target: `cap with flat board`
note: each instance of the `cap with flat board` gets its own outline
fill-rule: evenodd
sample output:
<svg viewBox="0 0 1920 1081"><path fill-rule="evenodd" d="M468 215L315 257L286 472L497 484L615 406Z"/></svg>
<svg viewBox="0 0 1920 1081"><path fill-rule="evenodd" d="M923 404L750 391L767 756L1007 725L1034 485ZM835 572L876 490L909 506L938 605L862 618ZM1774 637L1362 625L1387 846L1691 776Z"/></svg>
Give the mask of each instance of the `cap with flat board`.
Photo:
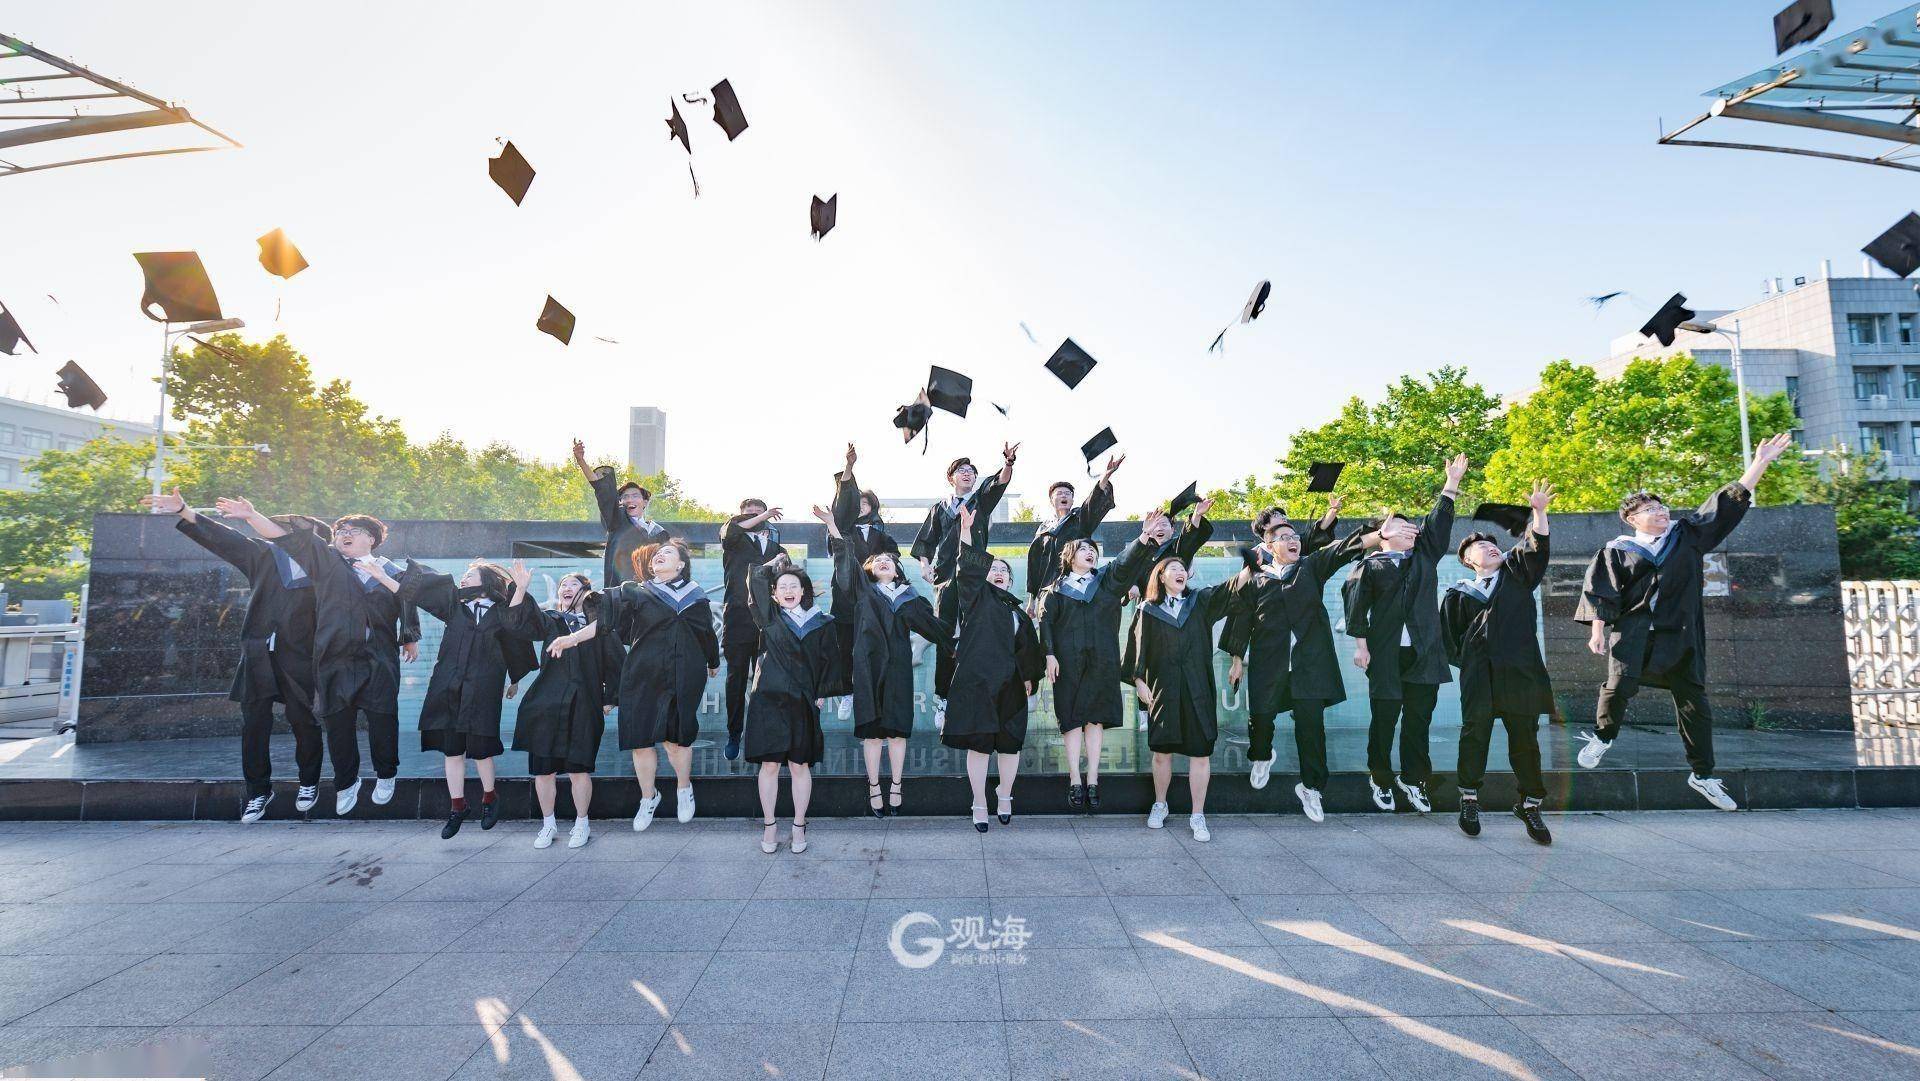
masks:
<svg viewBox="0 0 1920 1081"><path fill-rule="evenodd" d="M549 295L546 300L543 310L536 323L537 329L558 339L564 344L569 344L575 328L575 316Z"/></svg>
<svg viewBox="0 0 1920 1081"><path fill-rule="evenodd" d="M1069 337L1062 343L1045 363L1045 367L1071 389L1076 388L1090 373L1098 363L1093 357Z"/></svg>
<svg viewBox="0 0 1920 1081"><path fill-rule="evenodd" d="M811 236L817 240L821 239L835 227L837 216L837 192L824 201L816 195L812 199L810 207Z"/></svg>
<svg viewBox="0 0 1920 1081"><path fill-rule="evenodd" d="M1091 465L1098 456L1118 445L1118 441L1111 427L1107 427L1081 445L1081 451L1087 464L1088 474L1092 475Z"/></svg>
<svg viewBox="0 0 1920 1081"><path fill-rule="evenodd" d="M670 96L670 103L671 115L665 122L669 129L669 138L679 140L687 153L691 154L690 137L690 132L686 123L677 107L677 102Z"/></svg>
<svg viewBox="0 0 1920 1081"><path fill-rule="evenodd" d="M285 279L289 279L310 265L280 227L256 239L260 248L259 261L266 270Z"/></svg>
<svg viewBox="0 0 1920 1081"><path fill-rule="evenodd" d="M730 143L749 126L737 97L728 79L723 79L711 88L713 95L713 120L725 131Z"/></svg>
<svg viewBox="0 0 1920 1081"><path fill-rule="evenodd" d="M1920 215L1910 212L1861 250L1870 258L1901 278L1905 278L1920 268Z"/></svg>
<svg viewBox="0 0 1920 1081"><path fill-rule="evenodd" d="M989 402L1003 417L1009 416L1009 407L996 402Z"/></svg>
<svg viewBox="0 0 1920 1081"><path fill-rule="evenodd" d="M1831 0L1796 0L1773 17L1773 26L1777 55L1796 45L1815 41L1833 21L1834 13Z"/></svg>
<svg viewBox="0 0 1920 1081"><path fill-rule="evenodd" d="M901 429L904 443L910 443L924 431L931 418L931 408L928 398L927 390L922 389L911 404L899 406L892 422L895 427ZM923 443L923 456L926 452L926 447Z"/></svg>
<svg viewBox="0 0 1920 1081"><path fill-rule="evenodd" d="M1197 491L1197 481L1188 484L1172 501L1167 512L1169 517L1177 519L1184 510L1197 504L1202 500Z"/></svg>
<svg viewBox="0 0 1920 1081"><path fill-rule="evenodd" d="M145 289L141 301L141 309L152 320L166 322L192 322L223 319L218 301L204 267L196 251L135 253L134 257L141 267L145 280ZM157 303L163 315L155 315L152 309Z"/></svg>
<svg viewBox="0 0 1920 1081"><path fill-rule="evenodd" d="M512 200L516 206L521 204L535 176L534 170L512 142L508 141L504 145L499 155L489 160L488 167L489 176Z"/></svg>
<svg viewBox="0 0 1920 1081"><path fill-rule="evenodd" d="M10 356L15 355L17 347L23 343L37 355L38 351L24 333L23 329L10 311L0 304L0 352Z"/></svg>
<svg viewBox="0 0 1920 1081"><path fill-rule="evenodd" d="M930 405L964 418L970 405L973 382L970 377L959 372L931 365L925 393Z"/></svg>
<svg viewBox="0 0 1920 1081"><path fill-rule="evenodd" d="M1641 335L1655 338L1664 346L1671 346L1675 338L1675 332L1680 324L1695 319L1695 312L1685 306L1686 302L1684 295L1676 293L1664 303L1661 308L1640 328Z"/></svg>
<svg viewBox="0 0 1920 1081"><path fill-rule="evenodd" d="M1312 462L1309 468L1309 482L1306 490L1311 493L1329 493L1333 491L1339 477L1346 466L1345 462Z"/></svg>
<svg viewBox="0 0 1920 1081"><path fill-rule="evenodd" d="M1244 306L1238 319L1239 324L1246 324L1255 320L1263 313L1271 291L1271 282L1263 279L1256 286ZM1223 351L1224 336L1233 324L1229 323L1216 337L1209 346L1209 352Z"/></svg>
<svg viewBox="0 0 1920 1081"><path fill-rule="evenodd" d="M68 361L58 372L58 390L66 397L69 408L77 408L83 405L89 406L96 411L107 402L107 397L94 380L84 372L76 362Z"/></svg>
<svg viewBox="0 0 1920 1081"><path fill-rule="evenodd" d="M1485 502L1478 505L1472 520L1491 523L1507 531L1511 536L1518 537L1524 533L1532 516L1532 509L1528 506L1503 503Z"/></svg>

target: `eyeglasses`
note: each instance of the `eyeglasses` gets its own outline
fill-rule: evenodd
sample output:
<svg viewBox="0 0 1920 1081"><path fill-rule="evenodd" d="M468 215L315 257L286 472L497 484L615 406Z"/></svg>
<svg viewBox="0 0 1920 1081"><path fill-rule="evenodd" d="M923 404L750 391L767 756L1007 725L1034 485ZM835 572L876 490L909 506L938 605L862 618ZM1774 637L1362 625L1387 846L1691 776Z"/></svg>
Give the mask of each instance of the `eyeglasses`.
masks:
<svg viewBox="0 0 1920 1081"><path fill-rule="evenodd" d="M373 535L370 531L356 526L347 525L337 527L333 530L334 536L343 538L362 537L371 539Z"/></svg>

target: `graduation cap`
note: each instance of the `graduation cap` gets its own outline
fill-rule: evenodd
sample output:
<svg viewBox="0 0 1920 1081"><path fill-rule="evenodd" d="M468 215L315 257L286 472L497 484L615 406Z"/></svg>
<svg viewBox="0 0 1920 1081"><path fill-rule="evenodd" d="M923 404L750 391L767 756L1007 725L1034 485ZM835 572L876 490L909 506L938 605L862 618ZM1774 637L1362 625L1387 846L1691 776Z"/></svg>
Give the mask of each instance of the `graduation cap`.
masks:
<svg viewBox="0 0 1920 1081"><path fill-rule="evenodd" d="M923 432L931 418L931 408L927 391L922 389L911 404L899 406L892 423L895 427L901 429L903 434L903 442L909 443ZM923 442L923 456L926 452L926 446Z"/></svg>
<svg viewBox="0 0 1920 1081"><path fill-rule="evenodd" d="M141 299L141 309L152 320L166 322L192 322L223 319L218 301L204 267L195 251L134 253L134 257L141 267L145 280L145 290ZM152 309L157 303L165 314L156 316Z"/></svg>
<svg viewBox="0 0 1920 1081"><path fill-rule="evenodd" d="M269 516L270 520L283 527L303 529L317 535L323 543L331 543L332 535L330 525L323 520L309 515L293 513L284 513Z"/></svg>
<svg viewBox="0 0 1920 1081"><path fill-rule="evenodd" d="M1095 359L1070 338L1066 338L1045 363L1045 367L1071 389L1076 388L1098 364Z"/></svg>
<svg viewBox="0 0 1920 1081"><path fill-rule="evenodd" d="M1080 447L1087 463L1088 475L1092 476L1091 463L1101 454L1116 446L1118 441L1111 427L1106 427Z"/></svg>
<svg viewBox="0 0 1920 1081"><path fill-rule="evenodd" d="M15 355L18 345L23 343L37 355L38 350L27 337L14 315L0 304L0 351L10 356Z"/></svg>
<svg viewBox="0 0 1920 1081"><path fill-rule="evenodd" d="M817 240L822 239L836 225L837 207L837 193L823 201L817 195L812 198L810 212L811 235Z"/></svg>
<svg viewBox="0 0 1920 1081"><path fill-rule="evenodd" d="M69 408L77 408L83 405L89 406L96 411L107 401L107 397L95 381L73 361L68 361L57 373L59 377L58 390L66 397Z"/></svg>
<svg viewBox="0 0 1920 1081"><path fill-rule="evenodd" d="M965 418L971 401L972 379L964 374L937 366L931 366L925 394L930 405Z"/></svg>
<svg viewBox="0 0 1920 1081"><path fill-rule="evenodd" d="M546 300L544 308L536 323L537 329L558 339L564 344L569 344L575 327L575 316L549 295Z"/></svg>
<svg viewBox="0 0 1920 1081"><path fill-rule="evenodd" d="M1266 279L1257 284L1243 308L1238 320L1239 324L1247 324L1258 318L1263 312L1271 290L1271 283ZM1233 324L1230 323L1218 334L1209 347L1209 352L1219 351L1223 349L1224 335Z"/></svg>
<svg viewBox="0 0 1920 1081"><path fill-rule="evenodd" d="M1003 417L1009 416L1009 407L996 402L989 402Z"/></svg>
<svg viewBox="0 0 1920 1081"><path fill-rule="evenodd" d="M1518 537L1524 533L1533 513L1530 506L1502 503L1484 502L1478 505L1472 520L1491 523L1507 531L1511 536Z"/></svg>
<svg viewBox="0 0 1920 1081"><path fill-rule="evenodd" d="M499 155L489 160L488 168L489 176L512 200L516 206L521 204L535 176L534 170L512 142L508 141L504 145Z"/></svg>
<svg viewBox="0 0 1920 1081"><path fill-rule="evenodd" d="M1863 252L1885 268L1904 279L1920 267L1920 215L1910 212L1864 248Z"/></svg>
<svg viewBox="0 0 1920 1081"><path fill-rule="evenodd" d="M212 342L190 334L185 337L197 345L206 349L236 364L246 364L246 358Z"/></svg>
<svg viewBox="0 0 1920 1081"><path fill-rule="evenodd" d="M677 108L677 102L670 96L669 100L670 104L671 115L665 122L669 129L669 140L678 139L687 153L691 155L690 134L687 124Z"/></svg>
<svg viewBox="0 0 1920 1081"><path fill-rule="evenodd" d="M1173 499L1167 512L1170 519L1177 519L1184 510L1199 503L1201 499L1197 491L1197 481L1190 483L1177 495Z"/></svg>
<svg viewBox="0 0 1920 1081"><path fill-rule="evenodd" d="M749 125L729 80L723 79L711 88L713 95L713 120L725 131L730 142L737 138Z"/></svg>
<svg viewBox="0 0 1920 1081"><path fill-rule="evenodd" d="M256 239L260 248L259 261L266 270L285 279L289 279L310 265L280 227Z"/></svg>
<svg viewBox="0 0 1920 1081"><path fill-rule="evenodd" d="M1798 44L1814 41L1825 31L1835 17L1831 0L1796 0L1773 17L1773 25L1777 55Z"/></svg>
<svg viewBox="0 0 1920 1081"><path fill-rule="evenodd" d="M1347 464L1343 462L1312 462L1309 468L1309 482L1306 490L1311 493L1328 493L1332 492L1338 479Z"/></svg>
<svg viewBox="0 0 1920 1081"><path fill-rule="evenodd" d="M1675 338L1675 331L1681 323L1694 319L1696 313L1685 306L1686 302L1684 295L1676 293L1664 303L1661 307L1639 330L1642 335L1655 338L1664 346L1671 346Z"/></svg>

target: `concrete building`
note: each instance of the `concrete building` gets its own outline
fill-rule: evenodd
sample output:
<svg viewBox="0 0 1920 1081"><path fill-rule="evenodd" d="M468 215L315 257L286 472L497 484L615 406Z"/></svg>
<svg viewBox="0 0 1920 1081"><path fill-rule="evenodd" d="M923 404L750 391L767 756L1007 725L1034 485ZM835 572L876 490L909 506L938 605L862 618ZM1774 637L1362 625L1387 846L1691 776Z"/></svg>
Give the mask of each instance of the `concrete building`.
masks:
<svg viewBox="0 0 1920 1081"><path fill-rule="evenodd" d="M31 485L25 466L41 451L49 449L72 450L104 434L130 441L151 443L155 434L151 424L124 420L95 414L90 410L76 410L0 396L0 490L27 490Z"/></svg>
<svg viewBox="0 0 1920 1081"><path fill-rule="evenodd" d="M1841 441L1862 452L1884 452L1888 475L1906 480L1920 494L1920 326L1920 299L1912 282L1886 277L1833 278L1824 264L1817 278L1767 279L1760 300L1732 311L1698 310L1698 318L1732 330L1737 322L1746 387L1751 395L1785 391L1794 402L1800 425L1794 434L1803 447L1816 451ZM1670 348L1635 333L1612 340L1609 358L1593 366L1601 376L1616 376L1633 358L1662 358L1686 352L1700 362L1731 368L1731 350L1726 337L1680 332ZM1753 432L1756 441L1769 433Z"/></svg>
<svg viewBox="0 0 1920 1081"><path fill-rule="evenodd" d="M628 467L636 475L648 475L665 472L666 426L666 414L662 410L647 406L630 406Z"/></svg>

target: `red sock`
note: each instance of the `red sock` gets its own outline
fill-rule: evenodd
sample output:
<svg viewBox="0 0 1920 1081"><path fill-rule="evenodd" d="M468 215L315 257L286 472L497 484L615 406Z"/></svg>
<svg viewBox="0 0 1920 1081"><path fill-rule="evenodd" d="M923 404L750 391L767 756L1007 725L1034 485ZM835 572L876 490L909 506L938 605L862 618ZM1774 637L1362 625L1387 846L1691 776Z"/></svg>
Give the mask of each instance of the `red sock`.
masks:
<svg viewBox="0 0 1920 1081"><path fill-rule="evenodd" d="M452 797L452 809L457 812L463 812L467 810L467 800L463 797Z"/></svg>
<svg viewBox="0 0 1920 1081"><path fill-rule="evenodd" d="M483 791L482 800L482 804L493 804L496 800L496 792L490 789Z"/></svg>

